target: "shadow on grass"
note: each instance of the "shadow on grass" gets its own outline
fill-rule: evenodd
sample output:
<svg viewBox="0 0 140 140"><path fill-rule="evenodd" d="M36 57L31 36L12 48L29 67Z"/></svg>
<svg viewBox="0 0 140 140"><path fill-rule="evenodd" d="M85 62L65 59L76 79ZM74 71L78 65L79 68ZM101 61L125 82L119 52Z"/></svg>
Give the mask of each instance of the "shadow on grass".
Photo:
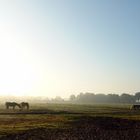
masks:
<svg viewBox="0 0 140 140"><path fill-rule="evenodd" d="M85 140L90 140L94 139L99 140L125 140L123 139L131 140L135 140L140 138L140 121L123 119L116 118L110 117L96 117L83 116L79 117L74 118L74 120L70 122L68 122L69 126L70 127L53 128L37 128L28 130L21 133L16 134L12 134L5 136L1 137L2 140L12 140L10 139L25 140L31 139L38 140L59 140L63 139L71 140L75 139L76 140L80 139Z"/></svg>

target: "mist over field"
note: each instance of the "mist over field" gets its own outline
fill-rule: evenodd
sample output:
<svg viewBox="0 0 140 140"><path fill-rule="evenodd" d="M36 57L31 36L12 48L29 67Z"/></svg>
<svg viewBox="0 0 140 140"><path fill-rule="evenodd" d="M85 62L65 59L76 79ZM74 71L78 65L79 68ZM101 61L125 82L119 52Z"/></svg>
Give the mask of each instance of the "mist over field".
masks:
<svg viewBox="0 0 140 140"><path fill-rule="evenodd" d="M138 92L132 95L133 94L129 94L125 93L118 95L120 94L104 94L102 93L98 94L90 93L86 92L88 93L80 93L76 95L72 94L68 97L70 98L64 98L60 96L57 96L53 98L51 98L44 96L36 96L38 97L32 96L2 96L0 97L0 101L1 103L5 103L7 101L13 101L18 102L27 101L31 103L66 103L83 104L94 104L98 103L103 104L123 104L121 103L132 104L139 103L140 101L140 92Z"/></svg>

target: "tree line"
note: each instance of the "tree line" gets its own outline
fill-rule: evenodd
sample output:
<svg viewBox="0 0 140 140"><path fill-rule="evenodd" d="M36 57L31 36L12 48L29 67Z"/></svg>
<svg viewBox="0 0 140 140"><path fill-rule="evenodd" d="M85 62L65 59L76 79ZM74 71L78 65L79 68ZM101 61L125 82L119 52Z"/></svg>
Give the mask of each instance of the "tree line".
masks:
<svg viewBox="0 0 140 140"><path fill-rule="evenodd" d="M12 96L0 96L0 103L2 103L2 104L6 101L18 101L16 102L24 101L24 100L29 102L31 103L35 102L36 103L75 103L86 104L103 103L103 104L110 103L121 103L132 104L139 103L140 105L140 92L135 93L134 95L130 94L124 93L120 95L116 94L106 94L108 95L101 93L103 94L97 94L86 92L88 93L80 93L77 95L73 95L75 94L70 95L68 99L65 99L59 96L57 96L53 98L49 98L45 96L46 97L41 96L39 97L25 96L18 98L20 97Z"/></svg>
<svg viewBox="0 0 140 140"><path fill-rule="evenodd" d="M129 95L131 94L124 93L120 95L116 94L106 94L108 95L102 94L86 93L81 93L77 95L77 96L73 94L73 95L70 96L69 101L73 103L126 103L130 104L135 103L139 103L140 101L140 92L138 92L133 95Z"/></svg>

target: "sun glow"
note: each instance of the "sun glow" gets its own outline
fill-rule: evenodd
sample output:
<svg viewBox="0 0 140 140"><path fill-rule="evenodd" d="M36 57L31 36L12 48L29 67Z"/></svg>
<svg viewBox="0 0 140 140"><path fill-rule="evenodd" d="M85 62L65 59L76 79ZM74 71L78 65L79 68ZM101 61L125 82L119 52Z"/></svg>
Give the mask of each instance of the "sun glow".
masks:
<svg viewBox="0 0 140 140"><path fill-rule="evenodd" d="M11 52L12 48L9 52L5 53L2 52L4 51L1 51L0 56L0 62L1 66L0 73L0 94L5 94L19 95L23 95L30 91L31 91L35 88L37 83L35 82L39 81L39 74L37 69L35 65L29 59L27 63L27 58L25 61L21 56L21 59L15 57L14 52ZM6 53L6 57L5 55Z"/></svg>
<svg viewBox="0 0 140 140"><path fill-rule="evenodd" d="M1 39L0 44L1 48L0 46L0 95L13 95L17 96L21 95L25 95L34 91L37 87L37 85L39 86L38 82L40 82L40 73L39 64L37 60L36 61L36 57L33 52L30 52L30 48L29 50L26 45L25 47L24 44L22 48L20 43L18 43L18 39L15 39L16 35L13 36L12 34L16 33L15 32L10 30L10 32L8 29L4 28L1 33L0 36Z"/></svg>

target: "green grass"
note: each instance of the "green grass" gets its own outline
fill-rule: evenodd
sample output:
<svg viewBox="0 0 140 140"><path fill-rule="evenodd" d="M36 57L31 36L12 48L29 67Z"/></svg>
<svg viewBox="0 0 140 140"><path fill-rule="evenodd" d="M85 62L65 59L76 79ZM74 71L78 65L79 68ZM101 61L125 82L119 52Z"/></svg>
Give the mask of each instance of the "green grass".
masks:
<svg viewBox="0 0 140 140"><path fill-rule="evenodd" d="M104 104L87 105L63 104L45 104L41 103L43 104L31 104L31 107L29 111L23 111L24 114L16 114L19 113L23 113L17 109L17 110L14 111L12 110L8 110L8 111L2 106L0 108L0 133L1 135L5 135L11 133L17 133L21 131L42 127L52 128L69 127L67 126L68 122L77 119L82 116L97 116L114 117L119 118L136 120L140 120L140 110L134 111L135 110L130 110L130 105L126 105L108 104L110 105ZM35 114L39 112L42 114ZM4 114L8 112L9 114ZM30 113L31 114L26 114L26 113Z"/></svg>

